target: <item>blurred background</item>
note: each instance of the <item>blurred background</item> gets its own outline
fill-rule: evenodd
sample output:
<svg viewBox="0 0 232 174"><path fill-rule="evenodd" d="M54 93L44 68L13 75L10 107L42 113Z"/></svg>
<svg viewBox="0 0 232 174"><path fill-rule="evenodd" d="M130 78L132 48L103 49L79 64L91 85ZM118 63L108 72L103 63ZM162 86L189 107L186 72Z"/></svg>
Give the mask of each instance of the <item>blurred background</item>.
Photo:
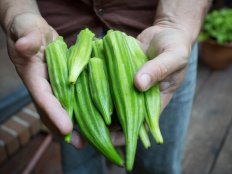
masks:
<svg viewBox="0 0 232 174"><path fill-rule="evenodd" d="M199 63L197 81L197 85L189 131L187 137L185 153L183 160L183 174L231 174L232 172L232 89L232 34L231 9L228 13L220 10L232 8L232 1L228 0L213 1L210 12L217 10L213 17L208 17L203 26L200 40ZM60 147L58 143L50 134L40 121L38 114L25 87L15 71L14 67L7 54L7 49L5 37L3 32L0 27L0 174L14 173L15 174L24 172L29 173L57 174L62 173L61 168L61 164ZM125 172L121 169L111 166L108 173L117 174Z"/></svg>

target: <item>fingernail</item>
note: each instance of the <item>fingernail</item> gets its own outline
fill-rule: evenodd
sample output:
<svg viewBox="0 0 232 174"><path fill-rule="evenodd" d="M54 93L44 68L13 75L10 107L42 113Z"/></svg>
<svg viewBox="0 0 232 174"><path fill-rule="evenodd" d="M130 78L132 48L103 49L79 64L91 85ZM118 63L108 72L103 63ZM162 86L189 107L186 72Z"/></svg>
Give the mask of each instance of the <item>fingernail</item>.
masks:
<svg viewBox="0 0 232 174"><path fill-rule="evenodd" d="M150 85L151 79L150 75L146 74L143 74L140 78L140 85L142 88L142 90L144 90L148 89Z"/></svg>

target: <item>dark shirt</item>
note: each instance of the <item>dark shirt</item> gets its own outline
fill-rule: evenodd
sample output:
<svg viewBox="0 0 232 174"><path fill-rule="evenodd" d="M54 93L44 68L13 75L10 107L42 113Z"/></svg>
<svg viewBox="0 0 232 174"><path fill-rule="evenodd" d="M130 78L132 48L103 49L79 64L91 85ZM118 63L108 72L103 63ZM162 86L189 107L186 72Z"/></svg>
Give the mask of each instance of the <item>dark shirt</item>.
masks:
<svg viewBox="0 0 232 174"><path fill-rule="evenodd" d="M38 4L40 10L42 15L47 21L60 35L64 36L65 40L69 43L69 45L74 43L77 35L81 29L88 28L92 30L99 38L102 34L110 28L113 29L122 31L126 33L135 37L143 30L148 27L152 25L154 21L157 4L157 0L91 0L37 0Z"/></svg>

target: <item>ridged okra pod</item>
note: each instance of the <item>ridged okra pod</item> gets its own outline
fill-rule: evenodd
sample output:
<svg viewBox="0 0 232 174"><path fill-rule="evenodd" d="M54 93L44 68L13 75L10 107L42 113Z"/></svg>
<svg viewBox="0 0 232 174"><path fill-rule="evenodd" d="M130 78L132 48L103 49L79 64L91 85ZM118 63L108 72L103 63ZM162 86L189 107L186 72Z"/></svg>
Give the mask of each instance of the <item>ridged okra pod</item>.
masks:
<svg viewBox="0 0 232 174"><path fill-rule="evenodd" d="M100 112L103 117L106 124L109 125L111 124L111 117L113 110L113 104L110 92L109 84L104 63L104 60L99 58L91 58L88 65L89 69L89 81L91 96L94 103L97 108Z"/></svg>
<svg viewBox="0 0 232 174"><path fill-rule="evenodd" d="M135 75L139 69L140 67L141 69L141 64L139 64L136 60L135 62L136 57L134 57L137 51L135 48L136 47L131 47L131 38L125 34L124 35L122 43L124 43L125 47L128 51L128 52L131 56L128 57L130 61L130 63L134 72ZM143 124L141 125L135 125L135 132L137 129L138 131L137 126L140 128L139 131L139 135L142 142L145 148L151 147L150 146L150 142L147 131L146 130ZM139 103L138 113L139 111L141 116L142 114L143 116L144 117L139 117L143 120L146 113L145 103L144 98L144 93L138 92L136 89L137 93L137 99ZM137 122L140 123L141 123L141 121Z"/></svg>
<svg viewBox="0 0 232 174"><path fill-rule="evenodd" d="M147 111L147 114L146 121L151 132L157 144L163 144L163 138L160 130L159 123L160 111L161 105L160 92L159 88L159 84L157 84L155 85L147 91L145 93L145 103Z"/></svg>
<svg viewBox="0 0 232 174"><path fill-rule="evenodd" d="M102 117L97 110L94 105L91 99L89 88L88 76L87 75L86 71L83 71L77 81L75 87L75 100L74 109L75 117L77 121L80 133L84 136L87 141L107 158L111 161L117 165L121 166L123 165L123 161L113 146L111 140L109 131L104 122Z"/></svg>
<svg viewBox="0 0 232 174"><path fill-rule="evenodd" d="M67 59L67 55L66 57L67 51L68 51L67 46L62 37L58 36L57 39L48 45L45 51L46 57L46 61L48 66L48 70L49 78L52 89L55 96L59 101L64 109L67 111L70 118L72 121L73 109L72 104L73 89L68 83L68 74ZM70 142L71 138L71 135L67 135L65 138L66 142Z"/></svg>
<svg viewBox="0 0 232 174"><path fill-rule="evenodd" d="M125 35L121 32L115 31L109 31L103 39L103 44L105 55L106 65L108 72L111 89L113 101L117 112L118 117L124 133L126 141L126 168L129 172L133 167L135 154L137 145L138 133L143 120L141 115L138 109L140 107L137 98L137 92L134 87L133 82L134 75L135 75L133 67L131 65L130 58L127 57L131 55L126 47L122 42Z"/></svg>
<svg viewBox="0 0 232 174"><path fill-rule="evenodd" d="M140 129L139 135L142 143L145 148L148 149L151 145L149 137L147 131L145 127L145 125L142 125Z"/></svg>
<svg viewBox="0 0 232 174"><path fill-rule="evenodd" d="M93 48L92 53L92 57L97 57L103 59L104 59L104 53L103 44L103 40L101 39L95 38L93 42L93 46L92 44Z"/></svg>
<svg viewBox="0 0 232 174"><path fill-rule="evenodd" d="M104 118L106 124L109 125L111 124L111 117L113 110L113 104L110 92L108 78L109 78L106 70L105 59L103 44L103 40L96 37L93 41L92 57L98 58L102 59L97 61L92 61L92 63L89 63L90 77L92 76L90 83L91 89L91 93L95 104L100 111ZM101 91L99 87L103 87ZM99 82L94 82L93 80L97 81ZM98 86L99 89L95 88Z"/></svg>
<svg viewBox="0 0 232 174"><path fill-rule="evenodd" d="M147 124L157 144L162 144L163 142L163 138L160 130L159 123L160 111L161 105L160 92L159 85L157 82L157 84L150 88L148 91L144 92L145 100L146 114L145 116ZM145 55L135 39L133 37L129 37L130 45L129 43L130 49L134 50L134 57L135 61L140 67L144 64L145 64L148 59L147 59L146 55Z"/></svg>
<svg viewBox="0 0 232 174"><path fill-rule="evenodd" d="M68 58L69 76L69 82L70 84L74 84L76 81L79 75L87 64L88 64L91 54L92 48L92 40L94 36L94 32L93 34L89 29L85 29L81 31L77 37L77 41L76 41L75 45L72 46L69 51Z"/></svg>

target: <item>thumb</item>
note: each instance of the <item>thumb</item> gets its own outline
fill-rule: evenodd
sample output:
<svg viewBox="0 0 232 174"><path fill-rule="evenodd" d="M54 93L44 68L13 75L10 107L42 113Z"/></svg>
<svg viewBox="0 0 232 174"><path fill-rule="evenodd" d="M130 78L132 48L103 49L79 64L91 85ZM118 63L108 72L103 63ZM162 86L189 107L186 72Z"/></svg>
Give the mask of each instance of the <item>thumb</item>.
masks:
<svg viewBox="0 0 232 174"><path fill-rule="evenodd" d="M39 50L42 44L42 38L40 30L36 29L32 31L21 37L16 41L15 46L16 51L21 55L25 57L30 57L36 54Z"/></svg>
<svg viewBox="0 0 232 174"><path fill-rule="evenodd" d="M164 80L167 76L180 69L184 67L187 63L187 58L184 58L186 57L179 54L177 53L180 51L174 52L176 51L165 51L159 55L155 58L145 63L137 73L134 80L135 85L139 91L145 91L158 82Z"/></svg>

